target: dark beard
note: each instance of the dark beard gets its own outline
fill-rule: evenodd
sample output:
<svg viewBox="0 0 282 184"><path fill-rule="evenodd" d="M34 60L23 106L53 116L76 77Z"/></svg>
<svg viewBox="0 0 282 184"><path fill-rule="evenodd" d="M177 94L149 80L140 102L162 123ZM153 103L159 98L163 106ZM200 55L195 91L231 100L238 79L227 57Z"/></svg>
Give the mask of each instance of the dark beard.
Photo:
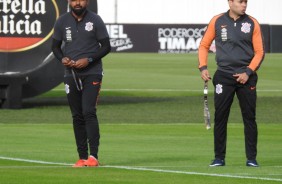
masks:
<svg viewBox="0 0 282 184"><path fill-rule="evenodd" d="M77 16L79 17L79 16L83 15L84 11L85 13L86 8L79 9L71 8L73 13Z"/></svg>

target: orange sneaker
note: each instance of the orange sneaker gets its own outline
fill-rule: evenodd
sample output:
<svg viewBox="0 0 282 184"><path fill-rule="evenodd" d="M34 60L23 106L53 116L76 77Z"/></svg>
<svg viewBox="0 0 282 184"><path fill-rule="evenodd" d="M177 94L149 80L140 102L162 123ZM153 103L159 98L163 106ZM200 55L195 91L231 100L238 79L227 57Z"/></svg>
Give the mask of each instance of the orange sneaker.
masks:
<svg viewBox="0 0 282 184"><path fill-rule="evenodd" d="M86 166L85 162L86 164L86 160L82 159L80 159L71 167L84 167Z"/></svg>
<svg viewBox="0 0 282 184"><path fill-rule="evenodd" d="M89 167L95 167L99 166L99 162L98 161L95 157L90 155L88 159L84 162L85 165Z"/></svg>

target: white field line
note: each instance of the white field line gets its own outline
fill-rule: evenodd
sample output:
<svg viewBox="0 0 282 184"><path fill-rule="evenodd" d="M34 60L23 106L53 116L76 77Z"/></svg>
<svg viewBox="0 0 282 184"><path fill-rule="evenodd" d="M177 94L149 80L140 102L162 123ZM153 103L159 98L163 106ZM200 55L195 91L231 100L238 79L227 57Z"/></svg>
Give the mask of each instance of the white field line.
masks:
<svg viewBox="0 0 282 184"><path fill-rule="evenodd" d="M248 179L258 180L269 181L277 181L281 182L282 180L282 179L271 178L261 177L243 176L227 174L216 174L210 173L190 172L185 171L169 170L157 169L142 167L122 166L101 166L99 167L108 168L112 168L129 170L144 171L156 172L161 173L183 174L188 175L198 175L202 176L221 177L229 178ZM71 166L72 164L65 163L49 162L36 160L32 160L26 159L16 158L6 157L0 156L0 159L5 160L18 161L25 162L42 164L55 165L67 166ZM16 166L11 166L13 167L7 166L9 167L0 167L1 168L16 168ZM23 166L19 166L19 168L21 167Z"/></svg>
<svg viewBox="0 0 282 184"><path fill-rule="evenodd" d="M60 165L69 166L73 164L62 163L50 162L36 160L32 160L26 159L16 158L6 157L0 156L0 159L5 160L18 161L22 162L35 163L41 164L54 165Z"/></svg>
<svg viewBox="0 0 282 184"><path fill-rule="evenodd" d="M125 92L127 91L132 92L130 91L135 92L202 92L203 90L184 89L103 89L102 87L101 91L116 91L120 92L118 91ZM282 90L278 89L277 90L275 89L271 89L267 90L257 90L257 92L282 92ZM53 91L63 91L66 89L53 89Z"/></svg>
<svg viewBox="0 0 282 184"><path fill-rule="evenodd" d="M137 167L119 166L105 166L103 167L113 168L124 169L131 170L148 171L154 172L167 173L181 174L192 175L210 176L215 177L223 177L230 178L247 179L261 180L268 181L282 181L282 179L271 178L259 177L246 176L242 176L227 174L217 174L209 173L191 172L184 171L166 170L159 169L141 168Z"/></svg>

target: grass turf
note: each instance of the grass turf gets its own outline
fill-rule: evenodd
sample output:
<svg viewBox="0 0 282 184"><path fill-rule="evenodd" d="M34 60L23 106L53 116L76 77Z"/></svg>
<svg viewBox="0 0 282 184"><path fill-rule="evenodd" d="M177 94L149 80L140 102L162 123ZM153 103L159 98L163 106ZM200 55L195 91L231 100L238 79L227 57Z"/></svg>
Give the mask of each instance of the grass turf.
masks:
<svg viewBox="0 0 282 184"><path fill-rule="evenodd" d="M281 99L282 83L279 77L279 72L282 64L279 60L282 54L268 54L259 72L257 119L259 126L259 146L258 160L262 166L258 168L248 168L244 166L245 162L243 128L240 112L237 100L234 101L231 112L228 129L227 166L222 168L209 168L208 165L213 156L213 150L212 131L205 131L203 123L203 108L202 91L203 85L197 67L197 56L193 54L166 55L152 54L110 54L104 61L105 74L98 110L101 128L101 134L100 161L107 166L129 166L131 170L110 167L75 169L60 165L56 166L0 159L0 183L75 183L79 182L93 183L208 183L276 183L282 180L281 170L282 162L280 158L281 148L281 130L279 114L282 106ZM53 90L35 98L24 100L23 104L24 108L20 110L0 110L1 121L0 126L0 156L54 162L72 163L78 158L76 154L69 110L63 89L63 84ZM212 86L210 84L209 105L213 115L213 107ZM215 69L215 63L211 54L209 70L212 74ZM144 167L148 170L135 170ZM231 178L238 175L242 178ZM166 173L167 170L175 172Z"/></svg>
<svg viewBox="0 0 282 184"><path fill-rule="evenodd" d="M0 166L1 180L4 183L34 183L38 182L43 183L75 183L79 181L87 183L93 182L104 183L180 183L188 182L191 183L205 183L208 181L212 183L222 183L226 182L235 183L275 183L274 179L282 179L282 172L280 154L282 150L280 143L280 133L282 129L280 125L274 124L268 125L264 124L260 126L259 153L258 159L261 165L261 168L249 168L245 166L245 162L243 136L243 127L239 124L233 124L229 126L228 146L227 153L226 166L221 168L209 168L208 165L212 157L212 132L204 129L202 125L198 124L106 124L101 126L101 130L102 134L100 152L100 161L104 166L100 168L89 168L73 169L68 166L39 164L16 161L0 160ZM71 126L66 124L56 124L58 125L46 124L37 125L29 124L2 124L1 127L2 132L0 136L0 155L15 158L21 158L33 160L41 160L50 162L71 163L77 158L75 151L74 140ZM123 169L119 167L127 165L128 169ZM146 167L146 171L141 169Z"/></svg>

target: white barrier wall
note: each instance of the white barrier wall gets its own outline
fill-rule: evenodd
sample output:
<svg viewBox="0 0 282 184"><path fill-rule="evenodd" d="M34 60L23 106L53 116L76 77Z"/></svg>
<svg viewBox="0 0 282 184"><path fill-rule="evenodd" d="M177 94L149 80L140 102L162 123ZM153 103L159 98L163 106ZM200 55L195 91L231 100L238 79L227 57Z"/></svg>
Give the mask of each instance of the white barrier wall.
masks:
<svg viewBox="0 0 282 184"><path fill-rule="evenodd" d="M227 11L229 9L227 0L98 0L98 12L106 23L122 23L153 24L207 24L214 15ZM282 15L281 10L282 4L282 0L248 0L248 4L247 13L256 18L261 24L282 25Z"/></svg>

